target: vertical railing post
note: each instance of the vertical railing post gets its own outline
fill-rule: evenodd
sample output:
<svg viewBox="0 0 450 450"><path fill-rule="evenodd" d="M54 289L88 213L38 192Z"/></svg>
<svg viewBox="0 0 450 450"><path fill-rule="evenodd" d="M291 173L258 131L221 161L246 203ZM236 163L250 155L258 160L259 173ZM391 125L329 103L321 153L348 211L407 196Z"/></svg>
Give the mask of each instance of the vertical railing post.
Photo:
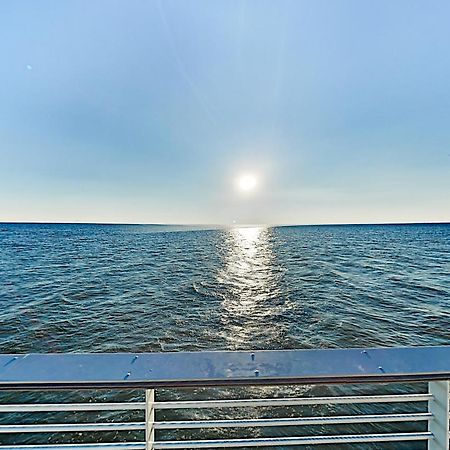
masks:
<svg viewBox="0 0 450 450"><path fill-rule="evenodd" d="M428 406L429 410L433 415L429 422L429 430L433 435L433 439L430 440L428 446L428 450L449 450L449 381L433 381L429 383L429 393L433 395L433 398L429 400Z"/></svg>
<svg viewBox="0 0 450 450"><path fill-rule="evenodd" d="M154 438L154 425L155 417L154 404L154 400L155 394L154 389L146 389L146 404L145 413L146 435L146 450L153 450Z"/></svg>

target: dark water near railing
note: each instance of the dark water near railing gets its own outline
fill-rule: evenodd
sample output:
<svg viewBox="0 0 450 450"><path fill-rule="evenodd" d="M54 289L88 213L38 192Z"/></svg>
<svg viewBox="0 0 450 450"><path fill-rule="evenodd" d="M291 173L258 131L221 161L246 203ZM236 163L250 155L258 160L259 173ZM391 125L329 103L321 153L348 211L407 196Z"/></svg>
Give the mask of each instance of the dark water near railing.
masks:
<svg viewBox="0 0 450 450"><path fill-rule="evenodd" d="M0 352L147 351L165 351L239 349L263 349L450 344L450 225L320 226L270 228L263 227L210 230L191 230L161 226L0 224ZM299 388L289 388L292 394L329 393L337 388ZM369 448L423 448L409 444L404 447L375 444ZM206 396L207 392L172 394L179 397ZM234 392L221 390L220 396L233 396ZM296 413L283 408L280 415ZM269 430L274 434L284 434L281 430Z"/></svg>

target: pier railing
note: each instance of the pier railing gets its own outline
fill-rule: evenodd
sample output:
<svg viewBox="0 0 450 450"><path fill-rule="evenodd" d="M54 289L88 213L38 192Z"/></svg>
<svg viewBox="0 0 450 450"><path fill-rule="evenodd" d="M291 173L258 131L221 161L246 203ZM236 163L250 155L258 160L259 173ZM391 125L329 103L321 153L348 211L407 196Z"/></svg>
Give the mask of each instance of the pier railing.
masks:
<svg viewBox="0 0 450 450"><path fill-rule="evenodd" d="M288 448L299 446L310 448L325 445L329 448L375 448L426 448L433 450L449 450L449 404L450 346L436 347L235 352L201 352L126 354L58 354L0 355L0 450L129 450L266 447Z"/></svg>

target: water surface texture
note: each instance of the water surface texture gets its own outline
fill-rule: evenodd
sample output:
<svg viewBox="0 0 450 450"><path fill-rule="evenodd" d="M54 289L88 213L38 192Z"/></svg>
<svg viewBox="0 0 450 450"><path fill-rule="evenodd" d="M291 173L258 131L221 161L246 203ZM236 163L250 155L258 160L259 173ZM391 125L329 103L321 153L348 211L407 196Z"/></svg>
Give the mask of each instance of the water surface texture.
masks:
<svg viewBox="0 0 450 450"><path fill-rule="evenodd" d="M0 352L159 351L238 349L265 349L450 344L450 225L394 225L262 227L209 230L192 230L182 227L131 225L80 225L0 224Z"/></svg>

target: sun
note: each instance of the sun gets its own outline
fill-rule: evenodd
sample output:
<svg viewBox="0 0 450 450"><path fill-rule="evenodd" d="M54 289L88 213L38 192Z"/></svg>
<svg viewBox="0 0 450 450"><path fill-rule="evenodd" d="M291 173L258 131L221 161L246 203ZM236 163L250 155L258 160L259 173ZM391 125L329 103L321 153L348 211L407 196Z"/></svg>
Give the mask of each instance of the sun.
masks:
<svg viewBox="0 0 450 450"><path fill-rule="evenodd" d="M257 187L258 181L255 175L251 174L244 174L237 178L237 186L240 191L245 192L250 192L254 190Z"/></svg>

